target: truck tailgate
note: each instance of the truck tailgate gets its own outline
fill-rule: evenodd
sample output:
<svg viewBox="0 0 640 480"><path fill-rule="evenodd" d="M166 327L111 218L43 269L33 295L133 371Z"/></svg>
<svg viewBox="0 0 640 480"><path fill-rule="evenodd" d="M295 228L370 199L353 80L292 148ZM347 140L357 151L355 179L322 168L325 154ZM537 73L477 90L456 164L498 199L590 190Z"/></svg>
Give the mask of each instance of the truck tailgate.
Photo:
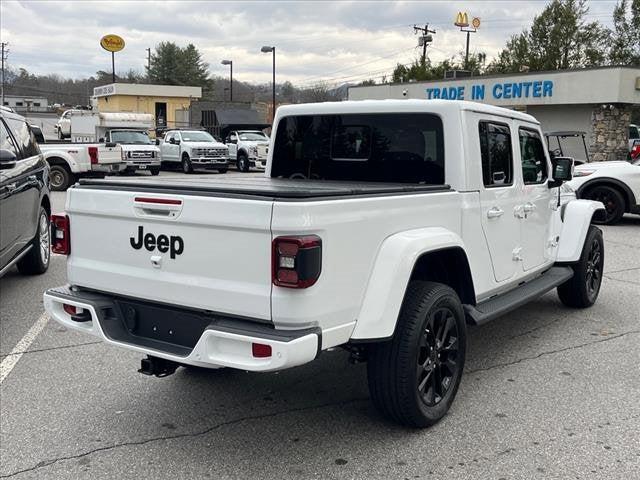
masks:
<svg viewBox="0 0 640 480"><path fill-rule="evenodd" d="M107 146L104 144L98 144L98 165L107 165L116 164L122 162L122 149L119 145L113 146Z"/></svg>
<svg viewBox="0 0 640 480"><path fill-rule="evenodd" d="M270 229L272 200L247 199L116 190L71 188L68 193L67 212L70 220L71 250L68 260L69 284L132 297L257 319L270 320L271 266L271 234Z"/></svg>

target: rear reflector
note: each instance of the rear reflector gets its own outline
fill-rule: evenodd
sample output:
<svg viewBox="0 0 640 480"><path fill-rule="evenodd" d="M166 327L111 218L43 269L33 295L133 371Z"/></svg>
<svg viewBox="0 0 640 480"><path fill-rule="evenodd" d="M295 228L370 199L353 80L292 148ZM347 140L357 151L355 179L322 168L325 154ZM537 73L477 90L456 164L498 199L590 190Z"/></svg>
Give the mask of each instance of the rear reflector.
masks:
<svg viewBox="0 0 640 480"><path fill-rule="evenodd" d="M274 285L289 288L307 288L315 284L321 274L322 252L322 241L318 236L314 235L294 236L278 237L273 240L272 253L272 281Z"/></svg>
<svg viewBox="0 0 640 480"><path fill-rule="evenodd" d="M135 197L134 200L135 202L144 203L156 204L177 205L181 205L183 200L175 199L158 198L146 197Z"/></svg>
<svg viewBox="0 0 640 480"><path fill-rule="evenodd" d="M67 215L51 215L51 249L53 253L65 255L69 255L70 251L70 223Z"/></svg>
<svg viewBox="0 0 640 480"><path fill-rule="evenodd" d="M63 308L65 312L72 316L77 314L78 312L76 307L72 305L67 304L63 304Z"/></svg>
<svg viewBox="0 0 640 480"><path fill-rule="evenodd" d="M267 358L272 356L272 350L271 346L266 344L252 343L252 353L253 357L258 358Z"/></svg>

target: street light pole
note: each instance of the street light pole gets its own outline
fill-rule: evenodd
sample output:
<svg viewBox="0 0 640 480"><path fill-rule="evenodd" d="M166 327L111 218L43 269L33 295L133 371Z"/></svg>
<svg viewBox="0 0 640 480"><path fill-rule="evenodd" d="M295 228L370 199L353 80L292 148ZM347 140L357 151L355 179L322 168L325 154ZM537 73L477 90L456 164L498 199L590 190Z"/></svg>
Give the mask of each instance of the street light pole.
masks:
<svg viewBox="0 0 640 480"><path fill-rule="evenodd" d="M272 71L272 124L275 117L276 103L276 85L275 81L276 61L276 46L264 46L261 48L261 52L266 53L272 53L272 60L273 64Z"/></svg>
<svg viewBox="0 0 640 480"><path fill-rule="evenodd" d="M229 60L222 60L221 64L224 65L229 65L230 67L230 89L229 87L230 93L230 102L233 102L233 61Z"/></svg>

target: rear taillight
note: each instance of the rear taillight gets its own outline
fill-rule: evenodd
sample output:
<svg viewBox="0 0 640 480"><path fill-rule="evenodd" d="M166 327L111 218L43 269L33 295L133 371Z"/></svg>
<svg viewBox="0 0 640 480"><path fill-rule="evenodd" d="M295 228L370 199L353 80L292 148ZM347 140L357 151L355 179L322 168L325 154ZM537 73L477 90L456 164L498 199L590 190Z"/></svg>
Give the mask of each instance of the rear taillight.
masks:
<svg viewBox="0 0 640 480"><path fill-rule="evenodd" d="M98 147L94 146L89 146L88 148L88 152L91 164L98 164Z"/></svg>
<svg viewBox="0 0 640 480"><path fill-rule="evenodd" d="M631 158L634 159L639 158L640 156L640 141L635 141L632 148L631 154Z"/></svg>
<svg viewBox="0 0 640 480"><path fill-rule="evenodd" d="M278 237L273 240L272 261L272 280L274 285L289 288L307 288L315 284L321 274L322 256L322 241L318 236L314 235L294 236Z"/></svg>
<svg viewBox="0 0 640 480"><path fill-rule="evenodd" d="M70 253L70 225L68 215L51 215L51 248L53 253L67 255Z"/></svg>

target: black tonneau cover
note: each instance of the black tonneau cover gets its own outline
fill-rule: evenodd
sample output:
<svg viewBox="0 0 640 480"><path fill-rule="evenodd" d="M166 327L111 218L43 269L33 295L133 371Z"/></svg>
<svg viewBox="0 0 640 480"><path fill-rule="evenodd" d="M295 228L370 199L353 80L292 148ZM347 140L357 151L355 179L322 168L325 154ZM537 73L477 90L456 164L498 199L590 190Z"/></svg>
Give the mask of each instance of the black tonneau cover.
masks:
<svg viewBox="0 0 640 480"><path fill-rule="evenodd" d="M450 185L427 185L369 182L365 183L297 179L278 179L263 177L239 178L218 178L202 179L166 177L151 180L133 179L82 179L75 188L86 189L117 190L187 195L245 197L265 199L300 200L354 196L411 194L450 191Z"/></svg>

